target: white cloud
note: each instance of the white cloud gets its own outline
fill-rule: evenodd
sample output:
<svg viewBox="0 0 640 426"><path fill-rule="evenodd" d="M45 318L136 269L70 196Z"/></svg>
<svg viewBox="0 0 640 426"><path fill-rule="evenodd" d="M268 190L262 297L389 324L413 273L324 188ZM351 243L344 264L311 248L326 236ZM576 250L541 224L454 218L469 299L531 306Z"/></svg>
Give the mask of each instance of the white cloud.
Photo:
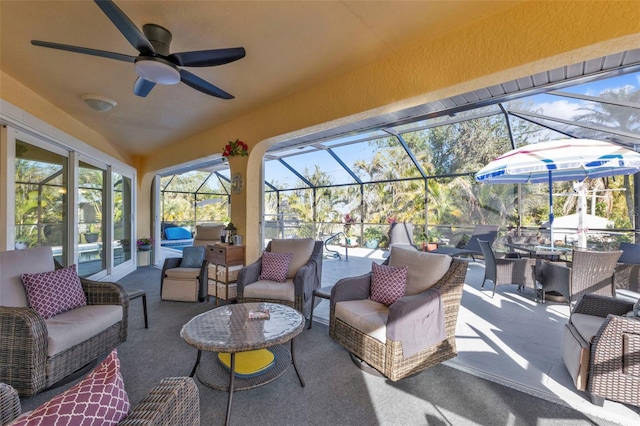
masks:
<svg viewBox="0 0 640 426"><path fill-rule="evenodd" d="M576 114L578 109L584 105L578 102L573 102L566 100L560 100L553 102L548 102L537 104L536 107L542 110L542 115L547 115L551 117L563 119L572 119Z"/></svg>

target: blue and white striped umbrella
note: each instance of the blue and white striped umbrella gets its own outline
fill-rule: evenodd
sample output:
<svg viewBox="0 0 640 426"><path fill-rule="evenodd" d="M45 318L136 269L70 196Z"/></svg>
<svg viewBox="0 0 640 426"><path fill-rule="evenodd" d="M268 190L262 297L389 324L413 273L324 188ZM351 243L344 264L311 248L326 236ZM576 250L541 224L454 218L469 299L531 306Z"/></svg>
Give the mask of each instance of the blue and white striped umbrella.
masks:
<svg viewBox="0 0 640 426"><path fill-rule="evenodd" d="M475 176L476 181L497 184L541 183L548 182L549 186L550 213L549 218L551 237L551 244L553 248L553 209L552 182L573 180L582 181L586 178L597 178L609 176L633 174L640 171L640 153L633 151L612 143L587 139L564 139L528 145L505 153L482 168Z"/></svg>

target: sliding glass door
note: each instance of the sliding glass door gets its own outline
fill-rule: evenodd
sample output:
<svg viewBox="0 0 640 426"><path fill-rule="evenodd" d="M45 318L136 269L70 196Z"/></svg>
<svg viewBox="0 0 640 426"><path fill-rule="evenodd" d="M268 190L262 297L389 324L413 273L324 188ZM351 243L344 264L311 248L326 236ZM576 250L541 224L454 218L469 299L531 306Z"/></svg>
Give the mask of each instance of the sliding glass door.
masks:
<svg viewBox="0 0 640 426"><path fill-rule="evenodd" d="M105 223L106 211L105 197L106 179L106 171L84 161L79 161L78 176L77 217L78 218L77 251L78 272L79 276L90 276L106 269Z"/></svg>
<svg viewBox="0 0 640 426"><path fill-rule="evenodd" d="M136 245L132 238L132 179L117 173L112 173L113 191L113 243L114 265L116 266L128 261L132 261L132 252L135 252Z"/></svg>
<svg viewBox="0 0 640 426"><path fill-rule="evenodd" d="M62 264L66 263L68 248L68 202L69 162L68 157L16 139L15 150L15 209L15 248L20 249L35 246L51 246L55 258Z"/></svg>

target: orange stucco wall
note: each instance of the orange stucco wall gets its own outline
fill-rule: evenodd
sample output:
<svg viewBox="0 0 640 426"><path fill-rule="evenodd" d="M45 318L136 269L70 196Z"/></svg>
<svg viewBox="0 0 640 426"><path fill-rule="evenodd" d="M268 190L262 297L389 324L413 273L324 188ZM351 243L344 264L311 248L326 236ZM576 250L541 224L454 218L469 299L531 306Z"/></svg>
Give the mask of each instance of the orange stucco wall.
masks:
<svg viewBox="0 0 640 426"><path fill-rule="evenodd" d="M257 238L260 218L261 178L261 160L268 146L296 135L333 127L348 120L357 120L493 85L519 77L625 50L640 48L640 1L530 1L463 29L334 79L175 144L144 158L127 157L97 135L31 94L23 100L19 98L26 89L6 89L18 83L0 74L3 98L65 131L136 167L140 178L137 217L139 234L149 235L150 224L149 209L151 184L154 171L221 152L227 141L239 138L250 144L250 156L231 161L232 173L240 172L245 179L245 188L240 194L232 196L232 219L247 244L247 262L258 257L261 245Z"/></svg>

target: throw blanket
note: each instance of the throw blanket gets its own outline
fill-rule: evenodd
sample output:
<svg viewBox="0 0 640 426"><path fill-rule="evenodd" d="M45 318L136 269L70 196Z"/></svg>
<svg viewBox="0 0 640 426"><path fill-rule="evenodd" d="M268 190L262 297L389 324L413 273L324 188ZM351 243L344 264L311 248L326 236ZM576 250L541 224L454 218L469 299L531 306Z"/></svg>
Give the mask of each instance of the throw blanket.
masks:
<svg viewBox="0 0 640 426"><path fill-rule="evenodd" d="M439 290L435 289L431 289L414 296L404 297L392 305L389 314L387 325L387 337L392 340L402 342L403 354L405 359L429 347L442 341L446 338L444 308Z"/></svg>

